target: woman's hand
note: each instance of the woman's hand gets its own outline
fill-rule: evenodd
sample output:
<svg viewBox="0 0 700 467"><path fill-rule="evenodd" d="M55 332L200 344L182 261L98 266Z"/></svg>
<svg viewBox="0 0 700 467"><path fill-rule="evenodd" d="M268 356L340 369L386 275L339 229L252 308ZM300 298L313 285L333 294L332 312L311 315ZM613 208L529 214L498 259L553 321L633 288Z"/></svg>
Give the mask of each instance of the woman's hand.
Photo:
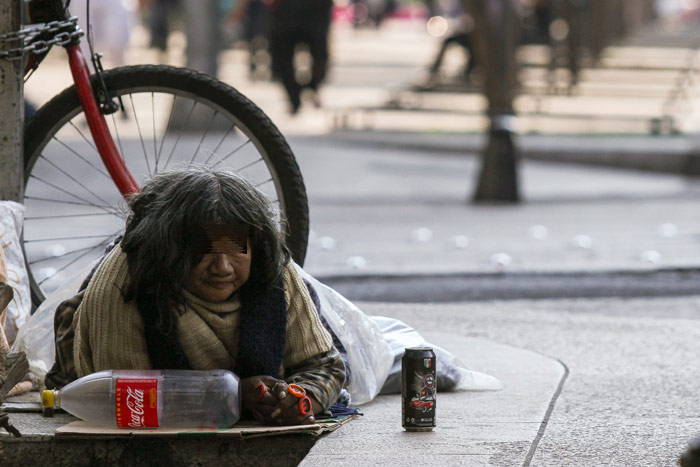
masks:
<svg viewBox="0 0 700 467"><path fill-rule="evenodd" d="M304 403L300 404L300 398L289 392L289 385L285 382L269 376L262 375L243 379L241 385L243 407L251 412L255 419L267 425L291 425L316 423L313 414L313 410L319 407L317 402L311 396L307 396L310 403L308 408Z"/></svg>

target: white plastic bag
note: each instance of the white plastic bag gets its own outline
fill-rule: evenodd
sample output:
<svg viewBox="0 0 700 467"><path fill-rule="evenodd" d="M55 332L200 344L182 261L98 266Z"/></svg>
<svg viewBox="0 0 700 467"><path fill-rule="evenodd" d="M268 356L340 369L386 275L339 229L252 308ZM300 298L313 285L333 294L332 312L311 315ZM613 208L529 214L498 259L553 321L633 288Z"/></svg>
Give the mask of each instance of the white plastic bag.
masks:
<svg viewBox="0 0 700 467"><path fill-rule="evenodd" d="M6 260L8 283L14 290L14 298L8 305L8 310L5 323L5 331L8 342L11 346L16 339L18 330L25 324L31 313L31 300L29 284L22 248L20 241L25 209L23 205L12 201L0 201L0 244L3 248Z"/></svg>
<svg viewBox="0 0 700 467"><path fill-rule="evenodd" d="M391 347L393 354L393 365L385 383L382 388L381 393L401 393L401 361L405 348L414 347L431 347L436 355L437 390L459 391L474 390L472 391L500 390L504 386L497 378L483 373L471 370L451 353L435 345L429 343L415 330L398 319L373 315L372 320L379 326L385 339Z"/></svg>
<svg viewBox="0 0 700 467"><path fill-rule="evenodd" d="M301 277L310 283L319 297L321 308L321 313L335 334L340 340L347 351L348 361L352 374L348 388L353 406L369 402L379 393L388 375L394 360L391 348L383 336L381 331L375 322L361 311L357 307L334 290L322 284L296 265L298 271Z"/></svg>
<svg viewBox="0 0 700 467"><path fill-rule="evenodd" d="M31 372L42 381L53 364L55 359L54 315L57 308L62 302L77 294L80 286L98 260L95 261L78 271L55 290L49 294L36 311L20 329L17 335L17 339L12 347L12 351L25 351Z"/></svg>

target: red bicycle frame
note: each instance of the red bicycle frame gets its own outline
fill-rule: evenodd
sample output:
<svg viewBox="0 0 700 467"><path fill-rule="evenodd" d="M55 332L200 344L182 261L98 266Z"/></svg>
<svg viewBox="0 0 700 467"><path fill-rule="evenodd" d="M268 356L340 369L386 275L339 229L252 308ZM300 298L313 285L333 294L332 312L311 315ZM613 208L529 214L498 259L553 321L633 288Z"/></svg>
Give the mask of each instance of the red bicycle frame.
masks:
<svg viewBox="0 0 700 467"><path fill-rule="evenodd" d="M140 191L140 187L126 166L115 144L104 117L97 104L90 81L88 65L77 43L65 47L69 57L69 62L71 71L81 105L84 111L89 128L99 154L106 168L121 194L126 199Z"/></svg>

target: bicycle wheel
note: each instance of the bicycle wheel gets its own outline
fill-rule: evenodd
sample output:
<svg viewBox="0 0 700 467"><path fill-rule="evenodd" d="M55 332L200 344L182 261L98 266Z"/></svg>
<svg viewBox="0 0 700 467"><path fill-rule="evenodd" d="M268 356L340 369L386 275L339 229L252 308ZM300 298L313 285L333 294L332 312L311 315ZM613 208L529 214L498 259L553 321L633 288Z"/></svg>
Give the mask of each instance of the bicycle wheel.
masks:
<svg viewBox="0 0 700 467"><path fill-rule="evenodd" d="M308 240L308 207L302 176L288 143L263 112L235 89L209 76L192 70L162 66L131 66L105 71L103 78L112 95L121 99L123 109L106 117L111 132L127 166L139 184L152 175L165 169L196 164L215 166L232 170L249 180L272 201L280 228L286 232L287 245L296 263L303 264ZM35 304L74 273L89 266L102 252L107 244L123 232L127 212L126 205L100 159L89 132L74 86L67 89L43 106L28 123L25 130L25 184L24 201L26 209L23 245Z"/></svg>

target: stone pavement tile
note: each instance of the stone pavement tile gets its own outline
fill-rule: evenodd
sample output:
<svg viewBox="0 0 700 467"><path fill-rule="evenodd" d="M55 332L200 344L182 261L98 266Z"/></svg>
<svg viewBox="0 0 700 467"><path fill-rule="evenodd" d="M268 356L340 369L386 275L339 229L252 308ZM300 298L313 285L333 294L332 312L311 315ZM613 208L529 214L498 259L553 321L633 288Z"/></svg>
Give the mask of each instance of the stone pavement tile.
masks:
<svg viewBox="0 0 700 467"><path fill-rule="evenodd" d="M401 426L400 395L384 395L361 407L364 416L350 422L337 431L319 440L302 462L301 466L362 465L438 466L451 465L518 465L523 462L537 433L551 399L564 373L564 369L559 362L537 353L479 338L461 336L448 333L430 333L423 337L454 353L458 358L469 361L474 369L488 368L490 374L499 378L505 385L501 391L438 393L437 406L437 427L431 433L406 433Z"/></svg>
<svg viewBox="0 0 700 467"><path fill-rule="evenodd" d="M700 422L694 409L700 378L696 370L697 344L700 338L700 296L668 298L524 300L443 305L394 305L383 303L359 304L366 312L399 318L424 334L447 329L454 335L481 337L543 353L561 360L570 370L531 465L559 466L566 465L674 465L690 439L700 433ZM479 366L480 370L488 373L490 368Z"/></svg>
<svg viewBox="0 0 700 467"><path fill-rule="evenodd" d="M599 424L573 424L569 422L550 422L547 427L547 434L540 443L531 465L536 466L590 466L594 465L641 466L656 467L677 465L676 458L685 451L688 433L700 433L700 417L694 416L687 418L666 417L662 418L646 417L641 414L636 421L619 422L613 417L607 422Z"/></svg>

